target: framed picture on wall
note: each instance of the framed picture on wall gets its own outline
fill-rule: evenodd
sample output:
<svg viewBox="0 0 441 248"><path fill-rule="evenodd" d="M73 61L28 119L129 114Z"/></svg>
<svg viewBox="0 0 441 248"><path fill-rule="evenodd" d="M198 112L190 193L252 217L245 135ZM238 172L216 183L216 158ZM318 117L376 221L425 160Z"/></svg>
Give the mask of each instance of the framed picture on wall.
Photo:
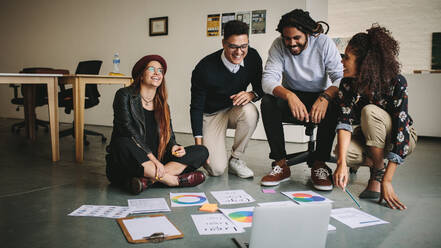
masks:
<svg viewBox="0 0 441 248"><path fill-rule="evenodd" d="M149 18L149 35L152 36L168 35L168 17L158 17L154 18Z"/></svg>

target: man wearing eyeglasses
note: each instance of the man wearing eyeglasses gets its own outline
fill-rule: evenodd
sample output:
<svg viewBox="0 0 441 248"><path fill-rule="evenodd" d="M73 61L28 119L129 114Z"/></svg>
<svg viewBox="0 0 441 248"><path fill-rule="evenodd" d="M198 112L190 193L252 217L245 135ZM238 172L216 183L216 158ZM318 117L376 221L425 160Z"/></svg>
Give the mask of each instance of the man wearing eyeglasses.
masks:
<svg viewBox="0 0 441 248"><path fill-rule="evenodd" d="M259 116L258 111L253 103L264 95L261 87L262 61L257 51L249 46L248 25L243 22L234 20L226 23L222 43L223 48L203 58L196 66L192 73L191 100L190 113L193 134L197 145L205 145L210 152L208 163L205 167L211 176L221 176L228 165L230 174L234 174L242 178L254 177L253 171L247 167L245 161L241 160L250 139L256 128ZM235 129L235 135L230 158L228 157L225 145L226 129ZM252 84L252 91L247 91L248 84Z"/></svg>
<svg viewBox="0 0 441 248"><path fill-rule="evenodd" d="M266 94L262 99L261 108L263 123L271 151L269 157L274 160L271 172L262 178L261 184L265 186L274 186L290 179L291 173L286 161L285 143L282 122L313 123L318 125L316 150L311 161L307 161L311 166L311 181L316 190L332 190L333 186L331 179L332 171L324 162L329 160L335 133L337 119L336 108L332 100L336 97L340 81L343 76L343 68L338 50L332 40L324 34L324 29L322 24L328 26L325 22L315 22L307 12L300 9L296 9L283 15L279 22L277 29L281 35L272 43L262 78L262 87Z"/></svg>

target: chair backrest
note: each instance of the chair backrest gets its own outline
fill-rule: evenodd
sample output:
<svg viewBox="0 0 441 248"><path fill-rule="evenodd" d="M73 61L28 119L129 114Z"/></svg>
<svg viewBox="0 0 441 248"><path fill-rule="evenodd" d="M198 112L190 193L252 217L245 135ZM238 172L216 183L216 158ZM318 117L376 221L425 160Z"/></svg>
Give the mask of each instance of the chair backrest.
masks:
<svg viewBox="0 0 441 248"><path fill-rule="evenodd" d="M85 74L98 75L102 64L103 62L100 60L90 60L88 61L81 61L78 65L75 74ZM86 90L85 88L87 98L85 107L88 108L96 105L99 103L99 99L100 95L96 84L86 84Z"/></svg>

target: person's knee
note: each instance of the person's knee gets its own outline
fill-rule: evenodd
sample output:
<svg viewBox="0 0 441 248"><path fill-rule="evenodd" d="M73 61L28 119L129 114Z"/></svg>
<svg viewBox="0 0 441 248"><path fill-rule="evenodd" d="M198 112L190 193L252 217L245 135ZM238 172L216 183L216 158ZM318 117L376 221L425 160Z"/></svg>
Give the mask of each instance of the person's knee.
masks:
<svg viewBox="0 0 441 248"><path fill-rule="evenodd" d="M198 158L197 160L202 162L203 163L207 160L209 156L209 152L207 148L205 146L201 145L194 145L192 149L193 149L193 151L197 157Z"/></svg>
<svg viewBox="0 0 441 248"><path fill-rule="evenodd" d="M382 109L377 106L373 104L369 104L362 108L361 113L361 118L365 120L370 120L374 118L375 118Z"/></svg>
<svg viewBox="0 0 441 248"><path fill-rule="evenodd" d="M257 109L254 104L250 103L249 103L243 106L243 120L247 127L252 128L256 126L259 118L259 114Z"/></svg>

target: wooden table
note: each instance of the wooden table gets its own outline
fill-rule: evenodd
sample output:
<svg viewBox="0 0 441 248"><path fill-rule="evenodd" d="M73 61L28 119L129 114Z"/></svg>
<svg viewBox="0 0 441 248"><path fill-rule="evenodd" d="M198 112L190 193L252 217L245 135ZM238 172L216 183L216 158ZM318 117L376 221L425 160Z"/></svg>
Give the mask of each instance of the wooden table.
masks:
<svg viewBox="0 0 441 248"><path fill-rule="evenodd" d="M95 75L78 74L74 75L64 75L58 79L61 84L73 84L73 96L74 118L75 140L75 144L76 162L82 162L84 158L84 118L85 96L85 88L86 84L122 84L128 87L132 82L132 78L124 76L117 76Z"/></svg>
<svg viewBox="0 0 441 248"><path fill-rule="evenodd" d="M52 161L58 161L60 157L59 148L59 129L58 106L58 77L64 76L61 74L33 74L11 73L0 73L0 84L46 84L48 93L48 105L49 113L50 131L51 139L52 157ZM29 101L32 100L25 97L24 101L26 132L28 136L31 140L35 140L35 114L30 107Z"/></svg>

